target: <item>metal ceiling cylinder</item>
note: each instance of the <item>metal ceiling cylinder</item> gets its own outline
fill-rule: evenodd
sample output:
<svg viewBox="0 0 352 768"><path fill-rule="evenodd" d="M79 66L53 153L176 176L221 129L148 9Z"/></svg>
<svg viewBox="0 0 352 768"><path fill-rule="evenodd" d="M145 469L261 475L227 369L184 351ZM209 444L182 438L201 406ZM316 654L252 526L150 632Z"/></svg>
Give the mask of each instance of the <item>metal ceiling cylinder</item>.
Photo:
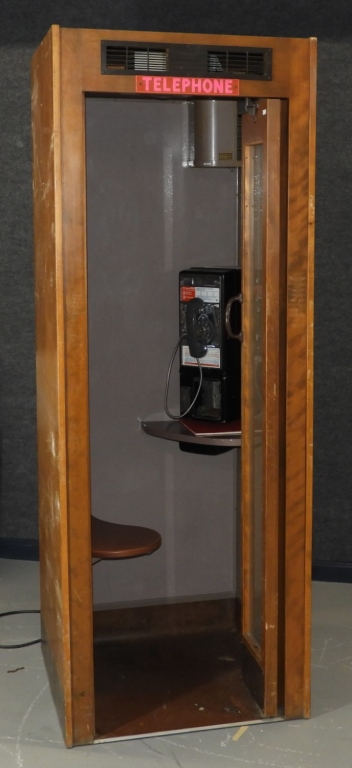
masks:
<svg viewBox="0 0 352 768"><path fill-rule="evenodd" d="M194 104L194 167L236 167L240 164L237 158L237 102L233 100L207 99L195 99Z"/></svg>

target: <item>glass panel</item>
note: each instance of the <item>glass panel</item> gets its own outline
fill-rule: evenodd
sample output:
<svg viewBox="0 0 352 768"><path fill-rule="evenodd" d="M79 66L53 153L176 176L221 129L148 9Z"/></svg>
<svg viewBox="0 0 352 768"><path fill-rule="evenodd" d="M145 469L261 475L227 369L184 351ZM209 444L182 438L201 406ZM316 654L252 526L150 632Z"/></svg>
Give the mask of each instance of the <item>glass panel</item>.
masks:
<svg viewBox="0 0 352 768"><path fill-rule="evenodd" d="M249 362L250 370L250 451L251 485L250 515L252 532L251 537L250 633L258 645L262 646L262 606L263 590L262 579L263 557L263 534L262 530L263 518L262 470L263 450L262 436L263 426L263 417L262 398L263 386L262 363L263 325L262 307L263 299L263 144L255 144L250 147L250 249L249 256L250 266L249 270L250 276L249 288L251 305L251 324L249 344L250 356Z"/></svg>

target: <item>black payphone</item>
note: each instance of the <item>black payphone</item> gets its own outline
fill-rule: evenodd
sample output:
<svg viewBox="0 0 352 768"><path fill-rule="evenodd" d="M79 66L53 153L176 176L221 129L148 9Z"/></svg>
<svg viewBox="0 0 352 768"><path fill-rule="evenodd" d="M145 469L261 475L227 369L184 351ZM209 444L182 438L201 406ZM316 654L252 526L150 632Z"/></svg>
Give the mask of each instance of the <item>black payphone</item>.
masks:
<svg viewBox="0 0 352 768"><path fill-rule="evenodd" d="M241 351L240 310L242 298L241 291L241 268L225 268L201 267L181 271L179 277L179 322L180 328L179 341L173 355L172 362L179 346L180 350L180 414L177 418L187 415L188 418L219 422L225 422L240 418L241 400ZM169 416L175 418L168 410L166 392L165 409Z"/></svg>

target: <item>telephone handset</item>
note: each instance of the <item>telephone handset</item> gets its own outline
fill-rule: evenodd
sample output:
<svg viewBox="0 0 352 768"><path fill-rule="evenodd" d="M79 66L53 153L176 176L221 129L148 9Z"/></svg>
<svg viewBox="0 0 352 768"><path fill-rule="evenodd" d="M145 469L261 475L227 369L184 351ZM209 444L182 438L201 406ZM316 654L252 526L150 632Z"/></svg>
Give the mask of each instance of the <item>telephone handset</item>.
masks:
<svg viewBox="0 0 352 768"><path fill-rule="evenodd" d="M187 302L186 313L186 326L187 338L190 354L194 358L201 358L205 356L207 352L207 348L213 341L215 334L215 327L214 320L211 313L209 313L209 307L201 298L194 298Z"/></svg>
<svg viewBox="0 0 352 768"><path fill-rule="evenodd" d="M164 400L165 411L170 418L177 419L187 416L193 419L225 422L240 418L241 375L240 366L241 354L239 341L243 340L241 331L233 332L232 319L238 328L241 311L241 272L239 267L200 267L182 270L179 275L179 339L173 352L167 373ZM179 415L171 414L168 408L168 394L171 370L178 350L180 348L180 411Z"/></svg>

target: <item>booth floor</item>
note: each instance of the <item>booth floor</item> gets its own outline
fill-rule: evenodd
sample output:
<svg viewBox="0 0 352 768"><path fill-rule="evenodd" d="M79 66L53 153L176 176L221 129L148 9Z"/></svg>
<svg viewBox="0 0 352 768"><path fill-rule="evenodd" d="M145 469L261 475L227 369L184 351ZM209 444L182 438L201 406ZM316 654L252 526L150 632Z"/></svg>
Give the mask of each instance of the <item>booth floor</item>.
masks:
<svg viewBox="0 0 352 768"><path fill-rule="evenodd" d="M310 720L256 724L251 726L228 727L204 731L122 741L113 741L69 750L65 748L50 691L39 644L14 650L0 650L1 695L0 700L0 768L105 768L168 768L174 766L212 768L231 766L244 768L352 768L352 584L336 584L316 582L313 587L312 692L312 716ZM39 608L39 563L0 559L0 612ZM0 624L0 644L22 643L39 637L39 615L24 614L2 618Z"/></svg>

